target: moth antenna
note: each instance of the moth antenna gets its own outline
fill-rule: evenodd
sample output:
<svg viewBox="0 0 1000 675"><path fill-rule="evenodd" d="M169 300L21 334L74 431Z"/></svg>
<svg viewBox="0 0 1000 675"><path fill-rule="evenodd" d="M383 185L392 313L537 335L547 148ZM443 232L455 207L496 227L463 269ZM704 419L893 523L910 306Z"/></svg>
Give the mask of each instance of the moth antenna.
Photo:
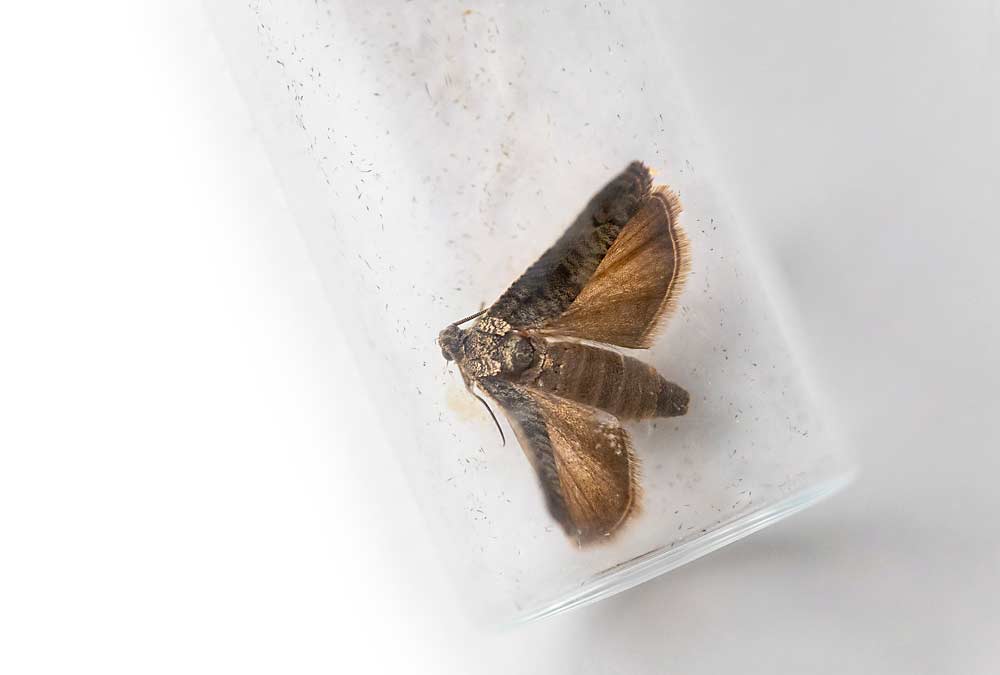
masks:
<svg viewBox="0 0 1000 675"><path fill-rule="evenodd" d="M480 316L486 312L488 308L484 308L476 313L457 321L454 322L450 325L456 326L460 325L464 323Z"/></svg>
<svg viewBox="0 0 1000 675"><path fill-rule="evenodd" d="M495 424L500 434L502 442L502 447L506 444L504 432L493 412L486 401L471 389L469 389L470 393L482 403L489 413Z"/></svg>

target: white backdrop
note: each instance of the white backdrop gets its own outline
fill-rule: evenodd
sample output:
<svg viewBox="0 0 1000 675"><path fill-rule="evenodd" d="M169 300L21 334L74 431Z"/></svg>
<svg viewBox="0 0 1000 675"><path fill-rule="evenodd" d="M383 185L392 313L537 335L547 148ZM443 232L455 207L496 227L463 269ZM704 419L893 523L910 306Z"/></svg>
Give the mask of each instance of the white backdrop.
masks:
<svg viewBox="0 0 1000 675"><path fill-rule="evenodd" d="M713 140L735 205L781 263L814 364L866 469L856 486L834 500L598 606L506 633L487 635L467 628L451 603L390 452L363 432L379 418L348 393L358 382L307 255L197 2L67 3L9 9L0 46L8 99L2 110L4 200L0 200L0 301L4 310L0 369L0 670L7 672L356 672L675 672L988 673L1000 664L998 493L1000 308L993 292L1000 176L1000 14L995 4L967 2L784 3L672 2L674 54ZM391 532L369 526L392 520Z"/></svg>

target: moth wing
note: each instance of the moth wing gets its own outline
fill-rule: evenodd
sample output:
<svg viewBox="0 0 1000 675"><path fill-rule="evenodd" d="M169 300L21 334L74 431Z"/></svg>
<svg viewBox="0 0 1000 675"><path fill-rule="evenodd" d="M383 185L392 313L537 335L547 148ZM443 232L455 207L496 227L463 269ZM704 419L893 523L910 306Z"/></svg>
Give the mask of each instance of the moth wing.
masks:
<svg viewBox="0 0 1000 675"><path fill-rule="evenodd" d="M588 282L563 314L548 320L536 329L541 333L589 340L631 348L645 348L651 345L659 322L674 309L690 266L689 248L686 236L677 222L681 207L678 197L668 187L658 186L643 202L640 208L625 226Z"/></svg>
<svg viewBox="0 0 1000 675"><path fill-rule="evenodd" d="M503 319L516 328L535 325L561 314L569 307L594 273L624 226L636 213L651 190L652 180L648 170L641 162L634 162L597 193L555 244L544 253L488 310L487 315Z"/></svg>
<svg viewBox="0 0 1000 675"><path fill-rule="evenodd" d="M582 544L603 540L615 533L638 507L640 497L638 479L639 462L633 451L629 435L616 418L594 408L495 378L485 378L478 383L503 409L537 475L551 514L569 536L574 537Z"/></svg>

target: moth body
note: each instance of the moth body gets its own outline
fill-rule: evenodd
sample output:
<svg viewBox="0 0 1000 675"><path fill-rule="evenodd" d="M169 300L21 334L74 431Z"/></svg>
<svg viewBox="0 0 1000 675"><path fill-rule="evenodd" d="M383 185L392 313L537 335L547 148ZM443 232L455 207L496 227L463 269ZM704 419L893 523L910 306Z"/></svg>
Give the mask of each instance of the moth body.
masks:
<svg viewBox="0 0 1000 675"><path fill-rule="evenodd" d="M648 168L636 161L598 192L562 236L490 308L442 330L437 339L445 358L456 363L467 387L479 389L501 406L537 476L550 514L581 545L610 538L637 511L639 502L638 461L622 421L685 415L690 398L687 392L638 359L591 343L631 348L648 348L663 317L674 308L688 268L687 240L677 223L681 203L667 187L653 188ZM476 318L466 330L457 325Z"/></svg>

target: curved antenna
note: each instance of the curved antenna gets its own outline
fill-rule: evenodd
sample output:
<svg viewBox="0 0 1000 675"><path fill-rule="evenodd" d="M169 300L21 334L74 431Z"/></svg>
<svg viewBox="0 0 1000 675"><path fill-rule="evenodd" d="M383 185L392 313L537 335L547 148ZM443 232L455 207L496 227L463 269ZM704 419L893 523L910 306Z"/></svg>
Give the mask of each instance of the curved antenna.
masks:
<svg viewBox="0 0 1000 675"><path fill-rule="evenodd" d="M505 447L505 436L499 423L493 412L486 401L470 388L469 387L469 392L482 403L489 413L495 424L500 434L503 446Z"/></svg>
<svg viewBox="0 0 1000 675"><path fill-rule="evenodd" d="M457 326L480 316L486 312L490 308L484 308L476 313L462 319L454 322L450 325Z"/></svg>

